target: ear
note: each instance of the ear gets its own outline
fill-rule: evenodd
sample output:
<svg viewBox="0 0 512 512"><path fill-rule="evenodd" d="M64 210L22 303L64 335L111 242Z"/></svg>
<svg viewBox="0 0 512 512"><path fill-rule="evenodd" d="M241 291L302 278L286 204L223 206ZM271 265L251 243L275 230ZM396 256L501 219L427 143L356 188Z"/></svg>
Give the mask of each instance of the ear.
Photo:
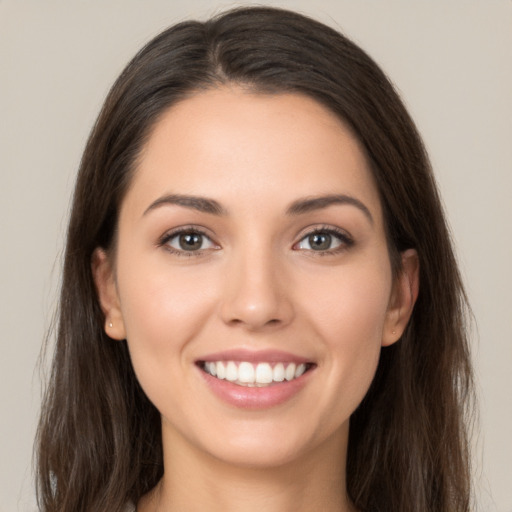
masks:
<svg viewBox="0 0 512 512"><path fill-rule="evenodd" d="M91 262L92 272L101 308L105 317L105 324L104 328L107 335L111 338L118 340L122 340L126 338L126 334L114 273L110 259L103 249L97 248L93 254Z"/></svg>
<svg viewBox="0 0 512 512"><path fill-rule="evenodd" d="M418 296L419 290L419 259L416 250L412 249L408 249L401 254L402 266L400 272L395 281L388 308L382 339L382 346L388 346L399 340L403 333L413 312L414 305Z"/></svg>

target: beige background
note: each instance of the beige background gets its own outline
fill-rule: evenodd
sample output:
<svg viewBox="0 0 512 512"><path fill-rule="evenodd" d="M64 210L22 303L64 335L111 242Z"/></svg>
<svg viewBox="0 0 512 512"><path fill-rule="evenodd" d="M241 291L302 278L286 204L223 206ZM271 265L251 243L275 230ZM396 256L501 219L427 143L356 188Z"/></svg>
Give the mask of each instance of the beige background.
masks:
<svg viewBox="0 0 512 512"><path fill-rule="evenodd" d="M0 0L0 503L0 512L35 510L31 470L31 451L39 400L39 373L35 370L40 345L55 306L62 246L71 189L85 140L109 86L136 49L167 25L188 17L206 17L234 3L194 0L75 0L50 1ZM474 336L475 361L481 399L481 432L475 453L480 511L512 512L512 267L512 1L508 0L303 0L264 3L298 9L345 31L380 63L395 82L425 138L437 174L478 325L478 338Z"/></svg>

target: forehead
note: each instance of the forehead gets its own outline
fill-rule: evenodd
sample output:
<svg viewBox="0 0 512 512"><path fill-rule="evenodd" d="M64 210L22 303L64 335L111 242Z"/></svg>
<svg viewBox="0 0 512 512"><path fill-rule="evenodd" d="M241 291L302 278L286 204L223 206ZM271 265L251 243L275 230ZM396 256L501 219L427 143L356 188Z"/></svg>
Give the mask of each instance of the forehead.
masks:
<svg viewBox="0 0 512 512"><path fill-rule="evenodd" d="M163 193L178 193L200 195L214 198L222 203L238 200L245 204L250 198L271 203L292 201L298 197L337 193L356 195L373 209L376 216L380 217L380 203L377 190L364 153L359 142L350 129L334 114L318 102L304 95L293 93L269 95L248 92L237 87L226 87L201 92L176 104L163 114L155 126L141 154L134 178L126 199L142 208Z"/></svg>

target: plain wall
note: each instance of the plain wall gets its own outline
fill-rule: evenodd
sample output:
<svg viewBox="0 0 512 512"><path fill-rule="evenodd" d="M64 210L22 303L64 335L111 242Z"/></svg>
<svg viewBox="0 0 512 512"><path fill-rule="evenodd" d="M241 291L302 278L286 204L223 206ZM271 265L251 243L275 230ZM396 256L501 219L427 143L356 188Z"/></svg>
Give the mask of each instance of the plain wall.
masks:
<svg viewBox="0 0 512 512"><path fill-rule="evenodd" d="M86 1L0 0L0 361L0 512L35 510L31 468L32 446L40 398L40 382L36 365L41 344L55 308L66 219L75 175L86 138L111 83L138 48L168 25L185 18L204 18L234 3L194 0L92 0ZM424 136L438 179L478 327L474 340L474 358L481 402L480 437L475 443L476 476L480 511L512 512L512 228L512 1L508 0L318 0L261 2L296 9L343 30L373 56L396 84Z"/></svg>

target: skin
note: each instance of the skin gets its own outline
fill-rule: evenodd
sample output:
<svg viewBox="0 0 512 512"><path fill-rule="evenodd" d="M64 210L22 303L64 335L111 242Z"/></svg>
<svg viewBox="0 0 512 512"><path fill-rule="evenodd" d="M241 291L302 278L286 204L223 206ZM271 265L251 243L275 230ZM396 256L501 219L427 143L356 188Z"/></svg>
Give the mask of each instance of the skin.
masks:
<svg viewBox="0 0 512 512"><path fill-rule="evenodd" d="M142 154L134 179L121 205L117 248L112 258L99 248L94 254L93 269L109 337L127 340L135 372L145 392L161 413L165 474L158 487L140 501L138 511L260 511L353 510L345 491L345 467L350 415L362 400L374 376L381 348L398 340L409 319L418 291L418 260L413 249L402 254L403 272L393 281L379 196L364 154L355 136L334 114L310 98L297 94L266 95L251 93L232 86L198 93L171 108L158 122ZM302 389L285 403L261 410L246 410L221 401L206 384L195 362L206 354L236 348L251 350L285 350L315 363ZM333 204L291 216L286 211L297 200L339 193L357 199L365 208L350 204ZM213 198L227 212L222 216L175 204L154 203L169 193ZM185 253L176 237L162 244L164 235L174 229L193 225L206 233L201 251ZM313 250L308 235L316 229L340 229L342 234L324 251Z"/></svg>

